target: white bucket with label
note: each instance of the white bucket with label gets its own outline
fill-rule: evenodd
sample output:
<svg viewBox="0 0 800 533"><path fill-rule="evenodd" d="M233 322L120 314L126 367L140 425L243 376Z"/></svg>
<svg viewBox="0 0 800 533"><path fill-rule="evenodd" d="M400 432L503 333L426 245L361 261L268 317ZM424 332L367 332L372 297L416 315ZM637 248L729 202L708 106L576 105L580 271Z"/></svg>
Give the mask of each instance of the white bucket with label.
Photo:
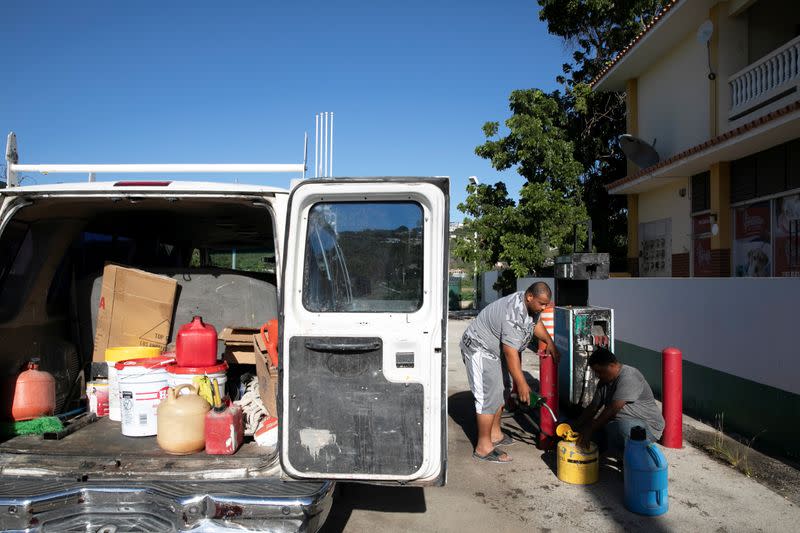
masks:
<svg viewBox="0 0 800 533"><path fill-rule="evenodd" d="M154 347L128 346L110 347L105 350L105 359L108 369L109 393L108 410L110 420L117 421L121 420L119 393L116 364L123 361L135 359L155 358L161 356L161 349Z"/></svg>
<svg viewBox="0 0 800 533"><path fill-rule="evenodd" d="M169 386L175 388L183 384L191 384L197 386L194 382L194 378L200 376L207 376L211 381L216 380L222 397L225 395L226 373L229 365L224 361L217 365L205 367L182 367L175 365L171 365L167 367ZM189 392L184 390L180 394L185 394Z"/></svg>
<svg viewBox="0 0 800 533"><path fill-rule="evenodd" d="M166 397L168 389L167 372L165 366L173 362L173 358L158 357L158 358L130 360L116 363L121 415L121 431L124 436L153 436L157 434L157 421L156 417L158 404Z"/></svg>

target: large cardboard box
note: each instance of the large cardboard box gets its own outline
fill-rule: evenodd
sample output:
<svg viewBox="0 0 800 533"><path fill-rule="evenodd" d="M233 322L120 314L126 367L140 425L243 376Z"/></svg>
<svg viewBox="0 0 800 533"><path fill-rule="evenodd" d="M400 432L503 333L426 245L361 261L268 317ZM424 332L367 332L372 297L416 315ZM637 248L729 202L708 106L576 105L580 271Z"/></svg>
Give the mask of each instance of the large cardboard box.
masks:
<svg viewBox="0 0 800 533"><path fill-rule="evenodd" d="M177 287L177 282L173 279L130 268L109 264L104 269L99 307L97 316L93 358L94 362L103 361L106 347L121 346L154 346L164 348L167 344L170 332Z"/></svg>

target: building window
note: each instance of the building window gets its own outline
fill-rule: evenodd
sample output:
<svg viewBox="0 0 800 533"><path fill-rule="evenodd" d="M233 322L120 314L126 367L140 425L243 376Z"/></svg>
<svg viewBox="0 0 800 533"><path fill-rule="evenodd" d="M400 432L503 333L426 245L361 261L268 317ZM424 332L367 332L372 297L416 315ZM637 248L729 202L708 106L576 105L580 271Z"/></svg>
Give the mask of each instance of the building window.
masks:
<svg viewBox="0 0 800 533"><path fill-rule="evenodd" d="M710 209L710 172L708 171L692 176L691 181L691 209L692 213L697 213Z"/></svg>
<svg viewBox="0 0 800 533"><path fill-rule="evenodd" d="M702 215L694 216L692 220L693 252L693 257L692 272L694 277L709 277L714 275L712 264L711 246L712 226L711 215Z"/></svg>
<svg viewBox="0 0 800 533"><path fill-rule="evenodd" d="M800 193L776 199L772 202L774 207L774 262L775 276L784 277L800 277Z"/></svg>
<svg viewBox="0 0 800 533"><path fill-rule="evenodd" d="M772 263L770 202L766 201L735 208L734 213L734 240L733 267L734 277L767 277L771 275Z"/></svg>
<svg viewBox="0 0 800 533"><path fill-rule="evenodd" d="M770 200L758 202L734 208L733 274L738 277L800 277L800 194L793 194Z"/></svg>

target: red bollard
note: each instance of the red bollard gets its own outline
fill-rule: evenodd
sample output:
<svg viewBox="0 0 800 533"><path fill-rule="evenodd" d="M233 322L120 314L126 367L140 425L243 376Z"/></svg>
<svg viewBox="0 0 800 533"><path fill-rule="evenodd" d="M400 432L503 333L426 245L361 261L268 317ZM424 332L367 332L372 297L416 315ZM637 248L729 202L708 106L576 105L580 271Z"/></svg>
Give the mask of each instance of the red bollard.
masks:
<svg viewBox="0 0 800 533"><path fill-rule="evenodd" d="M539 369L540 393L556 417L558 416L558 391L557 368L553 357L547 356L539 352ZM539 449L551 449L556 444L556 424L547 408L543 406L540 409L540 426Z"/></svg>
<svg viewBox="0 0 800 533"><path fill-rule="evenodd" d="M678 349L671 346L662 350L662 407L665 426L661 440L661 444L668 448L682 448L682 352Z"/></svg>

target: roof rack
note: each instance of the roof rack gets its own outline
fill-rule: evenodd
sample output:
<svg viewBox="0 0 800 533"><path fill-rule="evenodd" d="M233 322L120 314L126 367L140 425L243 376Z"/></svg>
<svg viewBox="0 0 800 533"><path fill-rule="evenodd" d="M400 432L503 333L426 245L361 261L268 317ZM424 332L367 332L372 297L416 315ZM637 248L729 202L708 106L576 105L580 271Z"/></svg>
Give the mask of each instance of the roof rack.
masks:
<svg viewBox="0 0 800 533"><path fill-rule="evenodd" d="M94 182L96 173L252 173L301 173L304 179L307 168L307 158L308 136L305 134L303 163L297 164L43 164L37 165L19 164L16 136L14 132L10 132L7 137L6 156L6 187L14 187L19 185L18 174L22 172L38 172L42 174L57 173L88 173L88 182Z"/></svg>

